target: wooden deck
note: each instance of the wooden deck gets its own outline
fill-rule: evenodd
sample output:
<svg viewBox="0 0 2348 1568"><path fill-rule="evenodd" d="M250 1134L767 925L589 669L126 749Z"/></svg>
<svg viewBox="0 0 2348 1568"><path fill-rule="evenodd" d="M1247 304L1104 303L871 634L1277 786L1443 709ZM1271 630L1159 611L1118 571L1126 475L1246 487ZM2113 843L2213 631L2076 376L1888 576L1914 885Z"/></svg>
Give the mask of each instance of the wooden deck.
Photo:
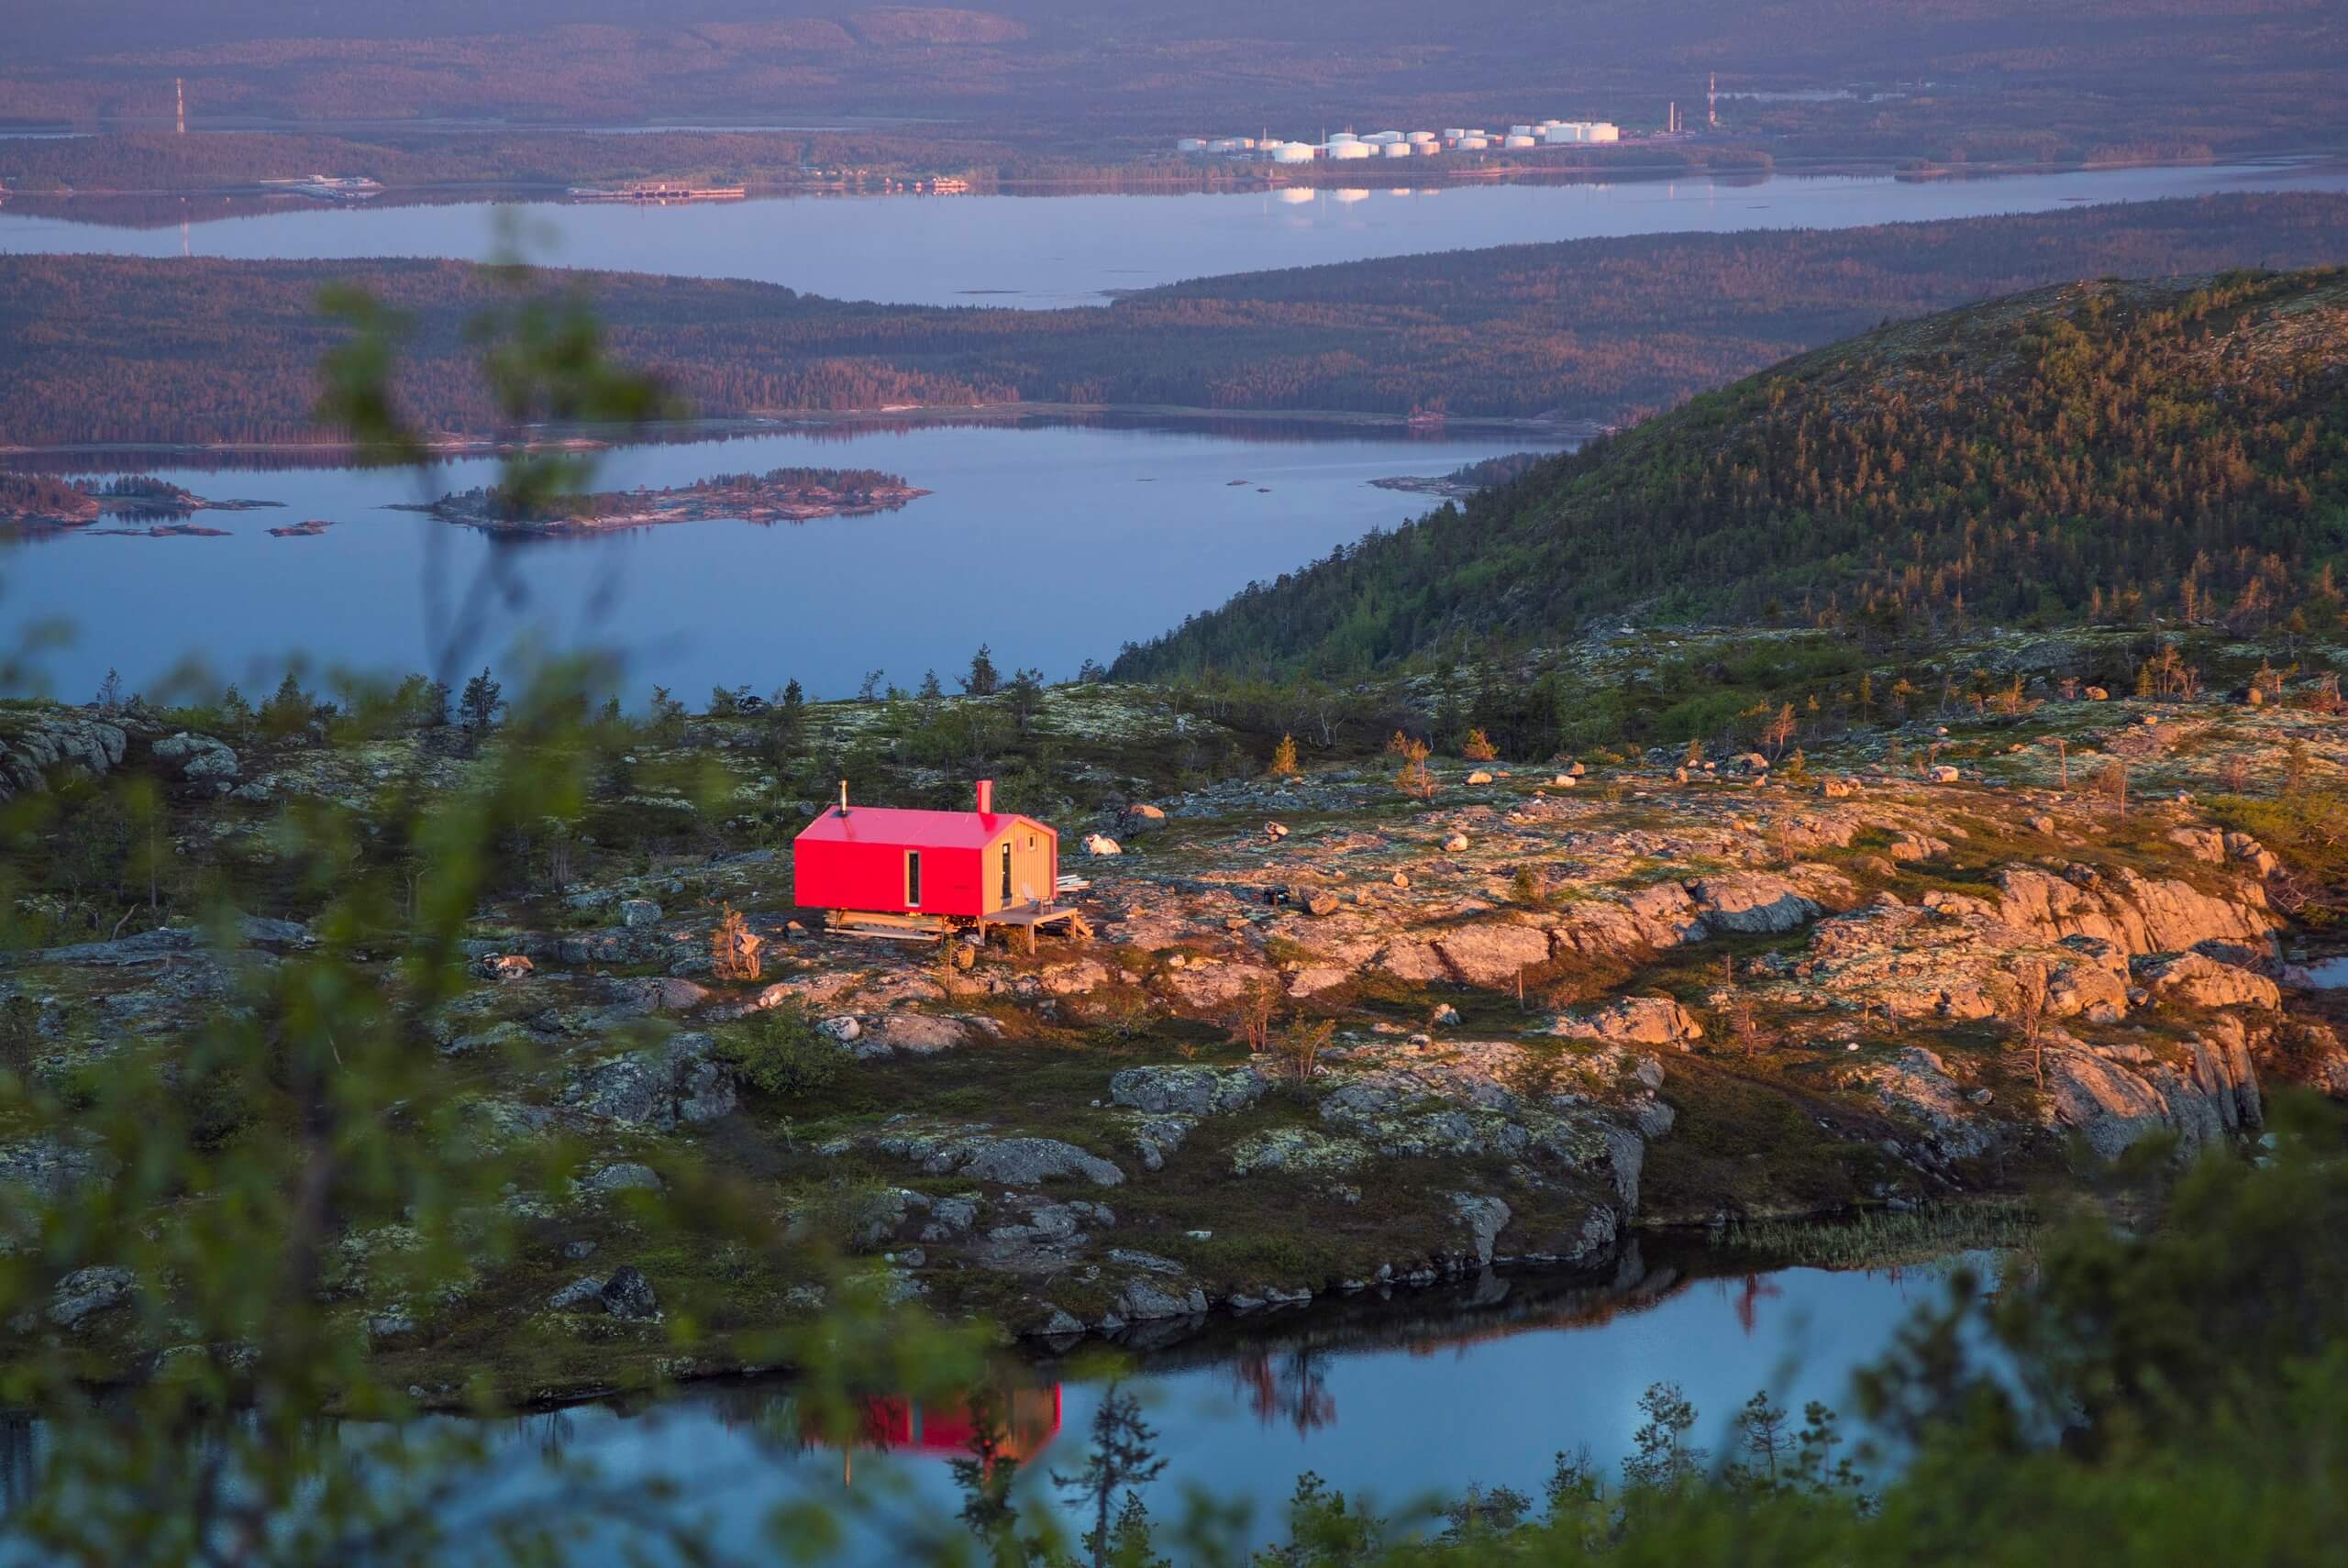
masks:
<svg viewBox="0 0 2348 1568"><path fill-rule="evenodd" d="M1046 904L998 911L973 922L942 915L845 911L826 911L826 928L840 934L921 942L945 942L958 930L974 926L982 944L991 926L1024 933L1024 950L1032 955L1036 950L1036 933L1039 930L1060 929L1079 939L1091 939L1092 929L1080 910L1069 905Z"/></svg>
<svg viewBox="0 0 2348 1568"><path fill-rule="evenodd" d="M1024 931L1025 951L1032 955L1036 950L1037 930L1058 926L1076 938L1089 940L1092 934L1091 928L1080 911L1071 906L1046 905L1003 910L978 920L978 929L982 944L989 925L1001 926Z"/></svg>

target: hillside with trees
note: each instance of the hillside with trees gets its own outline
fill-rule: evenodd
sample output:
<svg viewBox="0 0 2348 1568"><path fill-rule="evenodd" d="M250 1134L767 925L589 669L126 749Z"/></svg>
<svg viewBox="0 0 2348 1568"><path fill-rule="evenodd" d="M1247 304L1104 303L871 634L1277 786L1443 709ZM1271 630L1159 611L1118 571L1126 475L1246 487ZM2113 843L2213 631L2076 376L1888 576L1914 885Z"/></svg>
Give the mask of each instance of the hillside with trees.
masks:
<svg viewBox="0 0 2348 1568"><path fill-rule="evenodd" d="M2193 275L2242 267L2298 268L2348 258L2348 197L2303 194L2218 197L1834 231L1655 236L1501 248L1218 278L1144 292L1105 306L1042 310L848 304L738 281L554 273L591 304L615 353L654 370L701 416L987 403L1522 417L1620 424L1881 322L2079 277ZM327 285L360 287L409 321L396 394L415 425L463 435L495 430L496 414L464 327L472 314L510 297L501 273L448 261L310 262L0 257L0 445L301 442L332 438L314 419L318 360L348 330L317 309Z"/></svg>
<svg viewBox="0 0 2348 1568"><path fill-rule="evenodd" d="M2336 624L2348 563L2348 271L2232 275L2192 284L2106 282L2061 287L1888 327L1795 359L1394 531L1375 535L1122 655L1118 678L1157 679L1213 669L1341 673L1490 637L1553 642L1600 623L1697 621L1942 631L1979 620L2037 624L2163 617L2250 635Z"/></svg>

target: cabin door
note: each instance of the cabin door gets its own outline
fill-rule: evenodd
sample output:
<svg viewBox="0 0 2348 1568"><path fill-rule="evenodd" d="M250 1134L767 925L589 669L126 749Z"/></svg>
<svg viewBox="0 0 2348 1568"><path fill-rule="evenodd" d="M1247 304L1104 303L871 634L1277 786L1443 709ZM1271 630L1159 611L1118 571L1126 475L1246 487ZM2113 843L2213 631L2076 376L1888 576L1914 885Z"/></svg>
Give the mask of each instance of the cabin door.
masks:
<svg viewBox="0 0 2348 1568"><path fill-rule="evenodd" d="M905 894L905 904L908 909L917 909L921 902L921 854L917 851L908 851L905 856L904 883Z"/></svg>
<svg viewBox="0 0 2348 1568"><path fill-rule="evenodd" d="M1013 845L1007 838L1000 847L1000 899L1002 905L1008 906L1013 901Z"/></svg>

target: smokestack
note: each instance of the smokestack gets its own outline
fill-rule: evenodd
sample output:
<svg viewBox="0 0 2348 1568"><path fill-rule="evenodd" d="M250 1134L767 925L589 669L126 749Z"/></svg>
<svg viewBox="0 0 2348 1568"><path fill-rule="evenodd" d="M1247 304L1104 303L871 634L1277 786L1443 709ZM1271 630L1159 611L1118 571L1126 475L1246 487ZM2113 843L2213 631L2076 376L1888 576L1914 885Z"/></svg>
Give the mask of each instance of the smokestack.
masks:
<svg viewBox="0 0 2348 1568"><path fill-rule="evenodd" d="M981 814L991 814L992 811L992 780L981 779L976 782L976 811Z"/></svg>
<svg viewBox="0 0 2348 1568"><path fill-rule="evenodd" d="M848 813L848 785L845 778L839 781L839 814L845 818Z"/></svg>

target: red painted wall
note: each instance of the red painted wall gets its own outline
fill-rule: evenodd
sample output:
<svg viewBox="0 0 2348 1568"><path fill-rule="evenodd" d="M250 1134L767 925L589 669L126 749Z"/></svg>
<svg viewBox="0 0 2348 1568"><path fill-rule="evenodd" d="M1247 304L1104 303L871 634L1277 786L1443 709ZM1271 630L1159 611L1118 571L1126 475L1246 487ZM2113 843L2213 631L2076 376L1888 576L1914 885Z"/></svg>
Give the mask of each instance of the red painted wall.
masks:
<svg viewBox="0 0 2348 1568"><path fill-rule="evenodd" d="M904 846L803 840L795 846L794 889L801 907L881 912L913 911L973 917L984 913L983 850L932 847L922 849L922 901L912 907L904 902Z"/></svg>

